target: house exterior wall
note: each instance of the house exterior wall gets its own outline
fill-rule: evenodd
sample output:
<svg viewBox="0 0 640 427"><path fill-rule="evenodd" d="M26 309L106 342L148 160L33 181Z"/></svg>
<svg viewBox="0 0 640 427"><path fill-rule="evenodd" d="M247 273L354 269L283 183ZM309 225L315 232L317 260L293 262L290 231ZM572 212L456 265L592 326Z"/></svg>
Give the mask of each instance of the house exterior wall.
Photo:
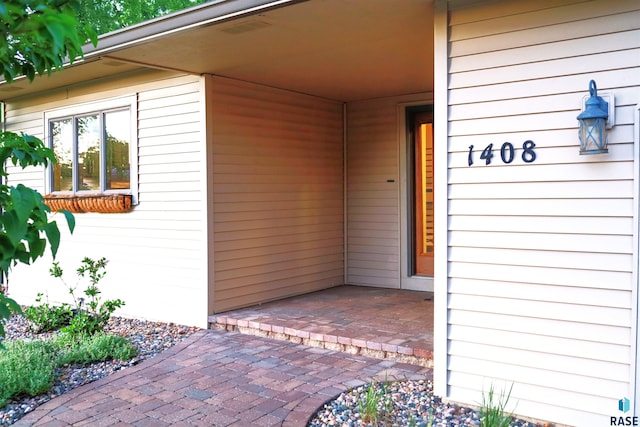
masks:
<svg viewBox="0 0 640 427"><path fill-rule="evenodd" d="M209 208L213 210L214 224L214 282L211 296L214 313L343 284L344 277L343 109L340 103L291 92L219 77L212 77L207 92L211 102L213 198Z"/></svg>
<svg viewBox="0 0 640 427"><path fill-rule="evenodd" d="M636 156L634 149L634 116L640 96L640 4L635 1L538 1L496 2L449 10L448 45L448 227L447 270L446 287L435 287L447 291L446 360L436 359L437 378L446 379L436 391L459 403L476 404L492 382L499 389L513 387L511 398L518 414L570 425L585 426L610 425L610 416L626 415L618 411L618 400L624 397L634 400L636 346L637 234ZM595 79L601 92L615 93L615 125L609 132L609 154L580 156L578 152L577 117L590 80ZM507 164L500 159L501 145L508 141L516 147L514 160ZM523 162L523 142L534 141L535 162ZM492 142L494 156L489 166L479 155ZM469 166L469 146L473 145L474 164Z"/></svg>
<svg viewBox="0 0 640 427"><path fill-rule="evenodd" d="M404 109L409 105L425 105L431 103L432 94L415 94L347 103L347 176L346 180L347 208L347 266L347 284L393 288L401 288L401 273L402 245L407 244L401 237L402 215L406 214L401 192L406 190L405 153L407 149Z"/></svg>
<svg viewBox="0 0 640 427"><path fill-rule="evenodd" d="M65 281L71 285L76 283L75 271L83 257L88 256L97 259L104 256L108 259L107 274L100 285L104 298L122 298L127 304L117 313L154 320L180 323L206 327L207 321L206 243L206 222L203 215L205 204L202 175L203 171L204 134L201 116L202 106L200 77L155 71L150 71L74 86L40 96L7 103L6 130L17 132L21 131L43 138L45 134L44 112L122 96L133 96L137 105L138 165L138 205L129 213L119 214L75 213L76 223L74 234L70 236L62 215L57 215L62 233L62 240L57 260L65 271ZM50 258L36 261L32 266L19 265L12 270L9 281L10 294L23 304L32 303L38 292L46 292L51 301L68 301L67 291L61 283L49 276ZM17 168L10 168L9 183L21 182L45 193L45 170L33 168L23 171Z"/></svg>
<svg viewBox="0 0 640 427"><path fill-rule="evenodd" d="M347 283L351 284L395 288L400 288L400 266L399 175L397 107L397 100L392 99L377 100L349 103L347 109L347 255Z"/></svg>

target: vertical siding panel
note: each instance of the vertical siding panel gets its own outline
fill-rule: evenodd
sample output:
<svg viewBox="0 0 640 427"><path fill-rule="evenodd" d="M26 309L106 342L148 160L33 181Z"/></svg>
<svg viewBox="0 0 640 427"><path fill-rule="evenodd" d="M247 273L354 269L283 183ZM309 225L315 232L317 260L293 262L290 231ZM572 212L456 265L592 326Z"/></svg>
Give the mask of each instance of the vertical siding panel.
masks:
<svg viewBox="0 0 640 427"><path fill-rule="evenodd" d="M343 213L343 177L342 104L313 97L222 78L213 78L212 97L214 212L215 221L214 240L215 275L214 310L218 312L334 286L344 284Z"/></svg>
<svg viewBox="0 0 640 427"><path fill-rule="evenodd" d="M44 111L73 106L81 106L88 102L135 94L138 107L138 188L139 204L128 214L102 214L92 213L76 214L76 229L72 236L61 226L63 233L58 260L67 273L67 283L76 283L74 272L83 257L106 257L109 262L102 288L105 298L122 298L127 304L119 313L140 316L150 319L206 326L208 313L206 306L207 284L205 280L206 260L201 248L206 229L201 213L205 202L201 172L201 147L203 143L203 125L199 117L201 109L200 78L155 71L100 82L94 85L45 94L40 97L10 102L7 106L7 126L10 131L28 131L39 137L44 135ZM30 266L16 266L10 277L10 290L22 304L32 301L37 292L48 292L51 301L66 301L65 288L48 276L49 263L45 258ZM23 171L11 168L10 183L22 182L44 192L44 171L33 168Z"/></svg>
<svg viewBox="0 0 640 427"><path fill-rule="evenodd" d="M587 8L583 2L550 0L542 2L523 1L470 6L450 11L449 148L448 371L448 397L473 405L492 380L498 386L514 384L512 396L518 414L571 425L609 425L609 416L616 413L618 398L633 395L633 297L635 266L633 245L634 193L633 111L640 85L640 5L633 1L592 1ZM616 95L616 126L610 132L610 154L598 156L579 156L576 117L591 78L597 81L600 92L611 91ZM537 161L526 165L521 158L523 140L535 140ZM501 162L499 150L505 140L516 146L516 158L509 166ZM491 142L496 156L488 166L479 154ZM468 146L475 145L475 164L467 166ZM523 258L521 263L511 255L516 250ZM569 376L559 366L572 366ZM508 248L509 260L502 259ZM597 335L584 334L588 328ZM584 259L582 265L570 261ZM586 298L596 292L598 298Z"/></svg>
<svg viewBox="0 0 640 427"><path fill-rule="evenodd" d="M399 183L398 136L397 111L398 99L388 99L358 102L348 104L347 155L347 249L348 253L347 268L347 280L348 284L400 288L399 198L398 193Z"/></svg>

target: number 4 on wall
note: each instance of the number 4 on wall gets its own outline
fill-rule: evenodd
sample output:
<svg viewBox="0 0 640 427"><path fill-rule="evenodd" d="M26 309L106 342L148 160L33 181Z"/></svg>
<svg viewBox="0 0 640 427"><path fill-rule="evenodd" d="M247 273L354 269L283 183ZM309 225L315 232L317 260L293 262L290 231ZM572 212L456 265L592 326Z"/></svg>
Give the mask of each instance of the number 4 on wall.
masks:
<svg viewBox="0 0 640 427"><path fill-rule="evenodd" d="M536 159L536 154L534 150L536 144L532 141L528 140L523 143L522 149L523 151L521 155L522 161L526 163L533 163ZM500 151L500 157L503 163L508 164L512 163L515 157L515 148L509 141L502 144ZM480 160L485 160L485 165L491 164L491 161L494 156L493 151L493 144L491 143L485 147L480 156ZM474 163L473 155L474 151L474 146L470 144L468 154L468 165L472 166Z"/></svg>

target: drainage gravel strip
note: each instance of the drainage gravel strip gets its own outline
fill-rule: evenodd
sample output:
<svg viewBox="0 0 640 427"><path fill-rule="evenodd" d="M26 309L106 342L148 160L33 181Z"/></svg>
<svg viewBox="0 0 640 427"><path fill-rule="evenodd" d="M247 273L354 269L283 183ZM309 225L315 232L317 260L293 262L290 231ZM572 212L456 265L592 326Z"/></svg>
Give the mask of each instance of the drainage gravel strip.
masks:
<svg viewBox="0 0 640 427"><path fill-rule="evenodd" d="M314 414L308 423L308 427L327 427L331 426L350 427L377 426L392 427L405 427L409 426L424 427L480 426L481 420L478 412L469 408L443 402L438 397L433 395L433 383L429 380L403 380L384 384L378 383L373 385L373 390L371 384L361 386L341 394L324 405ZM514 427L547 427L547 425L537 424L514 418L509 426ZM376 410L367 411L367 395L377 397L368 401L377 400Z"/></svg>
<svg viewBox="0 0 640 427"><path fill-rule="evenodd" d="M413 381L406 380L386 384L380 398L378 410L374 411L379 418L363 420L362 405L366 398L370 385L361 386L340 394L317 410L308 423L308 427L340 426L344 427L377 426L422 427L461 426L480 426L480 418L477 412L471 409L443 402L433 394L433 386L431 380ZM112 360L85 366L67 366L57 371L57 379L49 393L33 397L26 396L12 401L0 410L0 426L11 425L38 406L77 387L99 379L152 357L180 342L200 329L179 325L115 317L111 317L105 332L127 337L138 350L138 355L133 360L127 361ZM13 316L5 325L7 335L6 340L45 338L50 334L34 334L30 329L30 323L22 316ZM510 425L514 427L540 427L541 425L515 419Z"/></svg>

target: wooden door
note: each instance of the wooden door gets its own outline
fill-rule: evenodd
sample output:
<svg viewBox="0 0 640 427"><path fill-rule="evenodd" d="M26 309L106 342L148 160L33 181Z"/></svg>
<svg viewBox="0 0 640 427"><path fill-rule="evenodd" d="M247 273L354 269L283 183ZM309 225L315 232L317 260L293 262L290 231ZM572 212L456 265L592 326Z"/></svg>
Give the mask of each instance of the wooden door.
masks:
<svg viewBox="0 0 640 427"><path fill-rule="evenodd" d="M415 275L422 276L433 276L434 272L434 185L433 152L433 126L431 113L420 113L415 115L414 130L415 182L414 188L415 192L415 234L414 238L415 242L414 254L415 266Z"/></svg>

